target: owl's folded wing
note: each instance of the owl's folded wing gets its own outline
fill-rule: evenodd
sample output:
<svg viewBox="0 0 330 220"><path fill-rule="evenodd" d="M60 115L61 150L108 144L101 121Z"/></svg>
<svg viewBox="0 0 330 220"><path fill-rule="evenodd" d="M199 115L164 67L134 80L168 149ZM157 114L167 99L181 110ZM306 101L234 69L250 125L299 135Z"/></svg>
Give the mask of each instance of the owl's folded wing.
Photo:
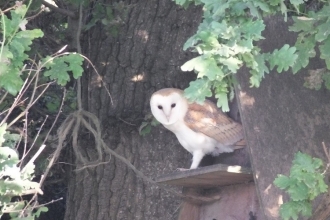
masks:
<svg viewBox="0 0 330 220"><path fill-rule="evenodd" d="M206 100L203 105L198 104L194 103L189 104L188 111L184 119L186 125L195 132L199 132L204 134L216 140L220 143L226 145L236 145L237 142L241 142L237 144L242 144L243 132L242 125L234 121L225 114L220 110L210 101Z"/></svg>

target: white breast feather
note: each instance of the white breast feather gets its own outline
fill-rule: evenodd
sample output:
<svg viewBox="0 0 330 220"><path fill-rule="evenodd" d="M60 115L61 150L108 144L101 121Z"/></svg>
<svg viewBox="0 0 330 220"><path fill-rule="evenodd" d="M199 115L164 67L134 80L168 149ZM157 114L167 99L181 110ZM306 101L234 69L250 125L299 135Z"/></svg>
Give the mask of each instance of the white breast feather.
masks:
<svg viewBox="0 0 330 220"><path fill-rule="evenodd" d="M181 145L188 151L193 154L194 151L201 151L205 154L211 154L215 156L221 153L226 152L232 152L233 150L231 147L223 145L215 140L215 139L209 137L202 133L196 132L192 130L187 126L185 124L183 121L178 121L177 123L170 125L164 125L167 129L173 132L176 136Z"/></svg>

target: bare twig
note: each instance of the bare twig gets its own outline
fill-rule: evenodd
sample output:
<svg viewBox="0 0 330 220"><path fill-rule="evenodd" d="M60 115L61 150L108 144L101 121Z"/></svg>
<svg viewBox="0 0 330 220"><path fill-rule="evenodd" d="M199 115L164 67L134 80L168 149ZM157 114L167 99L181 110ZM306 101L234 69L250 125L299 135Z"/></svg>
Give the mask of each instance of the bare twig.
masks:
<svg viewBox="0 0 330 220"><path fill-rule="evenodd" d="M62 198L62 196L61 198L54 200L50 200L52 201L39 205L33 207L36 208L37 208L45 206L59 201L64 199Z"/></svg>
<svg viewBox="0 0 330 220"><path fill-rule="evenodd" d="M34 162L38 156L39 156L46 146L47 145L42 145L38 150L33 156L30 160L25 166L22 170L23 171L20 171L24 173L30 164L34 163Z"/></svg>
<svg viewBox="0 0 330 220"><path fill-rule="evenodd" d="M102 162L90 164L91 165L84 165L78 169L74 170L76 171L80 171L87 168L98 167L96 166L107 164L111 161L110 160L108 161Z"/></svg>
<svg viewBox="0 0 330 220"><path fill-rule="evenodd" d="M18 195L21 196L34 194L38 194L43 195L43 191L39 188L35 189L31 189L25 190ZM17 194L15 193L6 193L5 196L16 197L17 197Z"/></svg>
<svg viewBox="0 0 330 220"><path fill-rule="evenodd" d="M66 49L68 45L63 46L60 50L59 50L52 55L52 56L61 55L62 52Z"/></svg>
<svg viewBox="0 0 330 220"><path fill-rule="evenodd" d="M2 103L8 94L8 92L5 92L5 93L1 99L0 101L0 105Z"/></svg>
<svg viewBox="0 0 330 220"><path fill-rule="evenodd" d="M52 10L56 12L70 17L74 19L78 18L77 17L77 16L74 12L64 9L57 7L51 4L44 0L42 2L43 6L44 5Z"/></svg>
<svg viewBox="0 0 330 220"><path fill-rule="evenodd" d="M5 123L11 113L14 109L15 108L17 107L17 104L20 100L23 94L23 91L29 79L28 77L24 82L24 83L16 98L14 99L14 103L12 105L8 110L8 112L4 119L0 122L0 126ZM6 126L9 127L11 126Z"/></svg>
<svg viewBox="0 0 330 220"><path fill-rule="evenodd" d="M58 119L60 114L61 114L65 99L66 95L66 90L64 89L62 100L59 110L57 114L54 122L48 132L43 142L44 145L45 143L48 138ZM57 159L57 155L54 154L52 159L51 160L52 162L53 158L54 160L52 163L50 162L46 169L46 170L40 181L40 185L42 185L50 170L50 169L52 166L55 160ZM56 158L54 158L55 157L56 155Z"/></svg>
<svg viewBox="0 0 330 220"><path fill-rule="evenodd" d="M25 115L29 110L39 99L45 92L48 88L53 82L49 82L51 83L47 83L46 86L37 97L33 100L32 96L30 99L30 103L27 106L25 110L18 115L14 120L9 123L8 127L9 127L18 121L21 117ZM34 88L33 97L35 93L35 91L36 87L34 87Z"/></svg>
<svg viewBox="0 0 330 220"><path fill-rule="evenodd" d="M82 4L80 4L79 7L79 15L78 28L76 37L77 49L78 53L81 54L82 54L81 46L80 41L80 37L82 25L82 16L83 18L82 11ZM78 110L82 110L82 102L81 93L82 95L81 86L81 81L80 76L77 80L77 102Z"/></svg>
<svg viewBox="0 0 330 220"><path fill-rule="evenodd" d="M34 19L38 16L45 10L45 6L43 6L42 5L41 10L39 10L36 14L29 17L26 17L26 18L28 21Z"/></svg>
<svg viewBox="0 0 330 220"><path fill-rule="evenodd" d="M15 8L16 6L17 5L10 7L2 11L2 13L5 13Z"/></svg>
<svg viewBox="0 0 330 220"><path fill-rule="evenodd" d="M50 201L50 202L39 205L35 205L34 204L33 209L35 208L39 208L53 203L57 202L61 200L63 200L62 196L61 198L54 200ZM21 210L9 210L3 212L6 213L14 213L18 212L25 213L25 210L27 209L23 209ZM35 204L37 204L36 202Z"/></svg>
<svg viewBox="0 0 330 220"><path fill-rule="evenodd" d="M23 136L24 138L24 147L23 151L22 158L26 156L27 143L28 129L28 113L27 111L25 115L24 126L24 131L25 135ZM21 161L23 161L22 159Z"/></svg>
<svg viewBox="0 0 330 220"><path fill-rule="evenodd" d="M35 190L32 192L32 191L30 192L35 194L33 196L32 198L27 204L24 208L21 213L24 213L29 206L32 202L33 200L34 202L36 198L38 193L42 195L43 195L43 191L41 189L41 185L39 182L39 185L37 189L33 189ZM45 147L45 145L42 145L36 153L30 160L22 170L21 172L24 173L25 171L32 162L33 164L35 160L40 154L44 149Z"/></svg>
<svg viewBox="0 0 330 220"><path fill-rule="evenodd" d="M50 133L55 125L61 112L62 112L63 104L64 104L66 91L64 90L62 101L58 112L54 122L52 125L45 138L43 141L41 149L39 149L40 152L44 149L45 143L48 138ZM39 187L42 188L42 186L54 162L57 158L56 155L54 155L51 160L46 169L46 170L42 176L41 174L41 178L39 182ZM23 210L25 213L25 211L33 201L35 201L37 197L37 193L36 192L27 204ZM35 158L32 158L30 161L33 159L35 160Z"/></svg>
<svg viewBox="0 0 330 220"><path fill-rule="evenodd" d="M21 105L29 98L26 98L24 99L18 103L17 102L16 107ZM11 108L10 108L8 109L7 109L1 112L0 115L4 114L10 111ZM4 119L3 121L5 121Z"/></svg>
<svg viewBox="0 0 330 220"><path fill-rule="evenodd" d="M34 146L36 142L36 141L40 135L40 131L41 132L44 125L48 118L48 115L47 115L40 128L37 133L37 134L32 143L28 151L25 154L25 150L24 148L24 152L20 162L21 162L21 165L24 160L26 156L27 156ZM44 145L45 143L45 139L44 142L41 144ZM28 135L26 134L25 136L27 137ZM53 125L55 123L54 121Z"/></svg>
<svg viewBox="0 0 330 220"><path fill-rule="evenodd" d="M330 154L326 147L324 142L322 142L323 149L328 161L325 169L323 173L321 174L324 175L326 173L330 166Z"/></svg>
<svg viewBox="0 0 330 220"><path fill-rule="evenodd" d="M99 73L96 68L93 64L92 61L91 61L85 56L80 54L92 67L95 72L100 78L100 80L101 80L104 87L104 88L108 94L112 105L114 104L113 101L111 94L109 90L106 86L106 84L103 79L103 78Z"/></svg>
<svg viewBox="0 0 330 220"><path fill-rule="evenodd" d="M118 119L127 124L133 126L138 126L136 124L132 124L132 123L126 121L119 117Z"/></svg>
<svg viewBox="0 0 330 220"><path fill-rule="evenodd" d="M328 160L329 163L330 161L330 152L329 154L330 150L329 149L329 153L326 147L324 142L322 142L322 145L326 156Z"/></svg>
<svg viewBox="0 0 330 220"><path fill-rule="evenodd" d="M12 126L12 127L5 129L8 131L14 133L16 133L25 138L26 134L20 127ZM32 143L33 141L28 135L27 137L27 141L28 143Z"/></svg>
<svg viewBox="0 0 330 220"><path fill-rule="evenodd" d="M8 112L6 116L0 124L0 125L4 123L7 119L13 110L15 108L19 105L18 104L23 96L23 95L27 90L33 81L34 80L36 80L35 85L35 86L33 89L32 97L30 99L29 103L24 111L20 113L17 117L8 124L8 128L9 127L12 125L27 113L30 108L34 103L33 101L34 95L36 90L38 75L41 69L41 67L32 77L30 80L28 76L24 83L15 100ZM24 66L21 71L21 72L25 71L26 64ZM29 77L32 71L31 69L28 75ZM39 96L36 100L41 97ZM41 93L43 94L43 93L45 90ZM33 104L31 104L32 102L33 102Z"/></svg>
<svg viewBox="0 0 330 220"><path fill-rule="evenodd" d="M49 172L51 167L52 167L54 162L57 158L55 154L54 155L48 164L46 170L43 175L42 174L39 183L39 187L41 188ZM65 91L62 100L61 105L57 114L55 120L47 134L42 145L42 146L46 146L44 144L46 141L49 135L55 124L56 123L59 116L62 111L63 103L64 105L65 95L66 94ZM23 210L24 212L27 208L32 202L32 201L36 200L37 196L37 194L36 192L27 204ZM60 148L59 153L61 150ZM42 148L41 152L43 150ZM58 151L58 150L59 149L55 150ZM58 153L57 157L59 155ZM33 159L32 157L31 161ZM34 158L33 162L35 160Z"/></svg>

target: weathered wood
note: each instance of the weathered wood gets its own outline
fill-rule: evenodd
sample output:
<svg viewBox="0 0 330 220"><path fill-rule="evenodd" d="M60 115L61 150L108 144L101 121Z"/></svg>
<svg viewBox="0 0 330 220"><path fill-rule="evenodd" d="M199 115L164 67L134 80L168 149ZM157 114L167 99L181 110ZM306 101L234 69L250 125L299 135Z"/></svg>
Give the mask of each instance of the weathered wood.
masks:
<svg viewBox="0 0 330 220"><path fill-rule="evenodd" d="M278 174L288 175L291 167L294 154L299 151L325 159L321 142L330 143L329 129L330 125L330 103L329 105L330 92L324 88L317 91L308 89L303 86L304 82L304 77L308 76L308 69L317 69L325 67L324 63L317 60L312 60L309 66L295 75L290 72L280 74L273 72L265 76L259 88L250 88L249 77L248 71L237 74L237 78L240 86L237 90L237 95L239 99L241 111L241 117L250 154L252 167L261 205L267 219L279 219L279 215L278 211L282 201L286 202L288 198L286 193L278 188L272 183ZM280 48L285 44L293 44L295 38L294 34L287 31L288 24L283 21L283 17L272 17L266 22L267 26L266 30L264 34L266 40L260 45L265 52L273 51L276 48Z"/></svg>
<svg viewBox="0 0 330 220"><path fill-rule="evenodd" d="M184 202L181 206L180 214L179 215L178 220L200 220L200 205L187 202Z"/></svg>
<svg viewBox="0 0 330 220"><path fill-rule="evenodd" d="M187 197L184 197L183 201L180 206L180 212L177 220L200 220L200 209L201 205L213 198L203 196L204 189L194 188L190 188L184 187L182 191L182 194Z"/></svg>
<svg viewBox="0 0 330 220"><path fill-rule="evenodd" d="M191 170L180 171L159 177L155 180L159 183L188 187L208 188L236 184L241 183L245 183L253 180L253 177L251 169L239 166L230 166L221 164L217 164L211 166L203 167Z"/></svg>
<svg viewBox="0 0 330 220"><path fill-rule="evenodd" d="M255 184L252 182L248 184L240 184L231 186L221 187L218 193L216 192L220 199L212 203L200 206L200 211L199 220L255 220L265 220L262 216L255 187Z"/></svg>
<svg viewBox="0 0 330 220"><path fill-rule="evenodd" d="M256 191L255 184L253 182L245 184L236 184L234 185L201 190L196 188L184 188L183 194L187 196L184 203L181 206L180 214L178 220L235 220L239 219L246 220L265 220L262 215L260 208ZM192 196L203 199L198 201L191 197Z"/></svg>
<svg viewBox="0 0 330 220"><path fill-rule="evenodd" d="M325 194L324 194L322 199L320 203L317 207L314 213L313 214L312 218L309 220L329 220L330 218L330 187L328 187L328 192Z"/></svg>

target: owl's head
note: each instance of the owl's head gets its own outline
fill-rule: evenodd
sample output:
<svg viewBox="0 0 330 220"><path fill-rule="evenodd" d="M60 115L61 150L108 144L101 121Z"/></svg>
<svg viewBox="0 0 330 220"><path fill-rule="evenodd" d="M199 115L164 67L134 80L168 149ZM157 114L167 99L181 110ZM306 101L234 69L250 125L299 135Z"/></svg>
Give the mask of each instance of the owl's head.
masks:
<svg viewBox="0 0 330 220"><path fill-rule="evenodd" d="M183 120L188 109L188 103L186 99L183 95L183 91L178 89L170 88L166 88L158 91L153 94L150 101L151 111L155 118L161 123L165 125L170 125L175 123L180 120Z"/></svg>

